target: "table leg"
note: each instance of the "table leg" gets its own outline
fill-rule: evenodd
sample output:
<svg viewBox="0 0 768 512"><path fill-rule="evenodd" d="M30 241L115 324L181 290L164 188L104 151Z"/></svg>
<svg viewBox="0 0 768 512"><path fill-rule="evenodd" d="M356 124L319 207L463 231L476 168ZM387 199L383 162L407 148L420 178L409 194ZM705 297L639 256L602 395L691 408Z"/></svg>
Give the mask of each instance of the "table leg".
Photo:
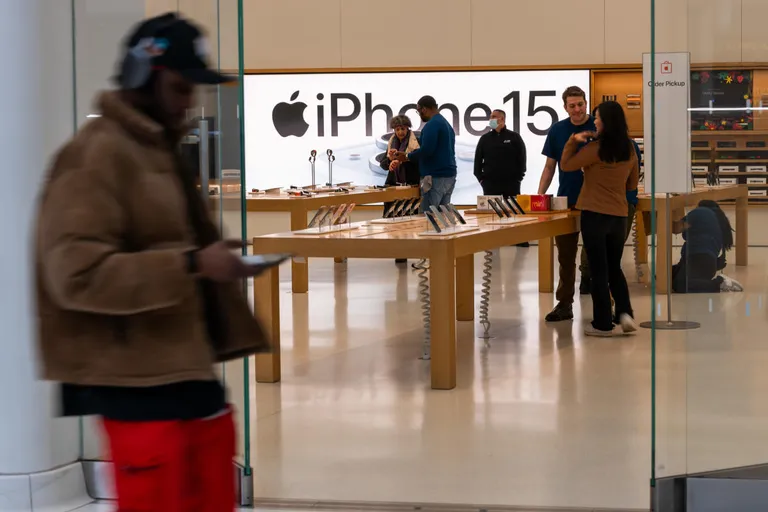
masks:
<svg viewBox="0 0 768 512"><path fill-rule="evenodd" d="M266 336L271 340L273 352L266 354L255 355L256 382L269 383L279 382L281 378L280 316L279 297L279 266L275 266L266 270L259 276L254 278L254 312L265 331Z"/></svg>
<svg viewBox="0 0 768 512"><path fill-rule="evenodd" d="M648 264L648 232L646 229L644 218L644 212L638 211L635 215L637 242L636 240L637 248L637 257L636 264Z"/></svg>
<svg viewBox="0 0 768 512"><path fill-rule="evenodd" d="M666 199L656 199L657 209L657 216L656 229L657 233L656 242L656 271L655 276L649 276L656 281L656 292L662 294L667 293L667 277L671 270L671 261L667 259L667 248L670 241L669 239L671 227L667 225L666 211L669 205Z"/></svg>
<svg viewBox="0 0 768 512"><path fill-rule="evenodd" d="M539 283L539 293L550 293L554 291L554 238L546 238L538 240L538 261Z"/></svg>
<svg viewBox="0 0 768 512"><path fill-rule="evenodd" d="M474 254L470 254L456 259L456 313L458 321L473 321L474 317Z"/></svg>
<svg viewBox="0 0 768 512"><path fill-rule="evenodd" d="M736 232L736 245L735 249L736 255L736 266L748 266L748 196L743 196L736 199L736 224L735 228Z"/></svg>
<svg viewBox="0 0 768 512"><path fill-rule="evenodd" d="M456 290L455 263L452 251L442 250L437 250L430 256L430 298L431 306L430 313L431 335L431 384L433 389L449 390L456 387L456 311L455 304Z"/></svg>
<svg viewBox="0 0 768 512"><path fill-rule="evenodd" d="M293 293L307 293L308 289L308 258L292 258L292 289ZM291 211L291 230L294 231L306 229L308 227L307 216L307 212L302 209L295 209Z"/></svg>

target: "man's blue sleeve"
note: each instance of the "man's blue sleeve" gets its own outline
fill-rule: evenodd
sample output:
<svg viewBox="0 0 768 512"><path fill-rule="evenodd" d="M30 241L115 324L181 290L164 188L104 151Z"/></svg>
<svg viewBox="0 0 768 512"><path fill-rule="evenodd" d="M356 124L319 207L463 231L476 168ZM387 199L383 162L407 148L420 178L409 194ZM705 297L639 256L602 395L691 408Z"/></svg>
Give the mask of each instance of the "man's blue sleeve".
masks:
<svg viewBox="0 0 768 512"><path fill-rule="evenodd" d="M420 147L407 155L410 160L417 160L423 156L431 156L436 151L438 136L438 131L434 125L434 123L427 123L421 133Z"/></svg>

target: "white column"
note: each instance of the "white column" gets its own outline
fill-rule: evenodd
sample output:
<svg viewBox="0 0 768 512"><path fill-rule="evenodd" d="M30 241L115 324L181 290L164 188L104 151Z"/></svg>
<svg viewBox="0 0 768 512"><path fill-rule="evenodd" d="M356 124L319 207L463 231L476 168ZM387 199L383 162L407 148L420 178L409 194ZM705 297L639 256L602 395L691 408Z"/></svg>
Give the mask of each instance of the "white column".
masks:
<svg viewBox="0 0 768 512"><path fill-rule="evenodd" d="M0 15L0 47L5 49L0 94L5 106L0 112L0 177L0 211L3 218L0 224L0 355L0 511L23 511L55 504L79 503L83 500L82 472L79 467L60 468L76 461L79 448L78 423L76 419L55 418L55 387L38 379L35 337L35 316L31 230L39 186L48 162L57 146L72 134L73 119L72 100L71 14L69 0L3 0ZM61 484L45 486L54 476Z"/></svg>

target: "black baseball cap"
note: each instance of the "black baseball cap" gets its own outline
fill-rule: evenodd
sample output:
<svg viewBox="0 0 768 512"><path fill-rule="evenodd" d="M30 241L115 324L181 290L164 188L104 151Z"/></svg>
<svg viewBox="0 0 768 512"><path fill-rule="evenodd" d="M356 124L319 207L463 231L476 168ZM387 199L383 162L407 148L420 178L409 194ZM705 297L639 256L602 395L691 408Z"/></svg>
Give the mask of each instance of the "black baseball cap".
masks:
<svg viewBox="0 0 768 512"><path fill-rule="evenodd" d="M214 85L233 81L234 77L224 75L210 68L208 61L208 48L204 33L194 24L182 18L175 13L167 13L144 21L137 25L125 40L124 52L151 58L151 70L166 69L175 71L193 83ZM131 74L124 65L118 78L121 83L126 83L125 73Z"/></svg>

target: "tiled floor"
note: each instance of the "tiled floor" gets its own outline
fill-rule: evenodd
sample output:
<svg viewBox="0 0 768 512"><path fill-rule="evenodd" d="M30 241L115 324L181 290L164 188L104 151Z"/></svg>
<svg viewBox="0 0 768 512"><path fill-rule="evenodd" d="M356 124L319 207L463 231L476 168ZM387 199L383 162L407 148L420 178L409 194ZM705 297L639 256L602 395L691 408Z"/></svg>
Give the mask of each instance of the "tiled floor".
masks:
<svg viewBox="0 0 768 512"><path fill-rule="evenodd" d="M430 390L427 363L419 359L423 334L414 272L388 261L353 260L340 266L326 260L312 260L310 294L291 295L287 267L282 278L283 382L278 385L252 385L252 451L257 498L334 501L480 504L535 507L648 508L651 471L651 331L641 330L637 336L621 339L590 339L581 334L587 318L591 317L591 299L576 297L576 321L547 326L541 319L554 303L552 294L538 294L536 248L506 248L495 256L491 314L493 338L487 348L475 335L480 326L459 322L459 385L453 392ZM752 249L750 267L727 270L747 285L747 293L673 297L675 317L699 321L703 328L685 332L659 331L656 335L657 416L656 467L658 476L768 461L768 402L762 397L768 385L765 306L767 249ZM657 307L666 312L663 296L654 307L647 287L634 283L631 290L638 320L648 320ZM627 255L627 274L633 277L631 255ZM479 255L475 281L480 282Z"/></svg>

